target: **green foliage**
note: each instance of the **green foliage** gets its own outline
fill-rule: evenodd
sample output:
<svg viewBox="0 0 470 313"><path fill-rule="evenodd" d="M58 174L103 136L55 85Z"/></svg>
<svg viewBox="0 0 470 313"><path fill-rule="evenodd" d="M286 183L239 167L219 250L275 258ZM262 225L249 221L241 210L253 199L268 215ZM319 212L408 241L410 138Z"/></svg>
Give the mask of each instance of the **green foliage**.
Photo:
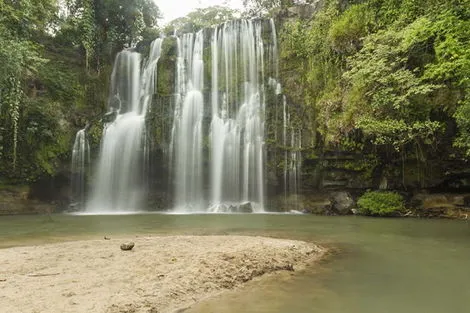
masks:
<svg viewBox="0 0 470 313"><path fill-rule="evenodd" d="M390 30L385 32L381 32L368 36L361 50L348 60L349 70L342 75L348 85L347 93L352 102L352 106L361 107L365 105L376 114L398 116L402 114L425 115L429 108L415 107L415 101L425 100L424 97L439 87L425 82L419 78L415 69L407 67L409 49L404 48L403 31Z"/></svg>
<svg viewBox="0 0 470 313"><path fill-rule="evenodd" d="M296 20L285 24L280 33L281 76L283 80L284 90L292 101L298 103L305 103L304 115L302 128L307 131L304 137L310 137L312 147L317 144L316 137L317 131L326 137L325 126L334 128L338 125L327 124L333 121L332 116L326 112L319 112L319 103L323 103L324 107L335 108L340 102L337 97L340 97L339 80L345 60L344 56L332 49L332 46L328 40L329 36L329 28L340 13L338 6L339 2L334 0L324 5L324 9L317 13L311 21ZM330 112L334 114L335 109Z"/></svg>
<svg viewBox="0 0 470 313"><path fill-rule="evenodd" d="M310 20L297 20L284 24L281 33L281 76L286 78L283 83L289 97L299 103L304 103L303 129L308 129L312 138L321 135L321 140L312 141L312 146L329 149L344 149L367 153L372 149L379 155L383 162L390 162L392 158L399 158L401 162L408 156L416 157L418 149L420 159L424 160L437 149L445 151L452 147L448 144L449 133L453 138L455 147L461 148L470 157L469 107L470 75L470 2L454 0L380 0L350 1L326 0L321 10ZM451 133L444 127L456 121L459 133ZM445 142L448 146L440 146Z"/></svg>
<svg viewBox="0 0 470 313"><path fill-rule="evenodd" d="M407 144L418 140L419 139L425 143L429 143L433 141L435 134L442 130L443 126L441 123L435 121L415 122L411 124L407 124L404 120L398 120L366 118L360 118L358 122L357 126L363 130L364 134L373 138L374 145L391 145L395 150L399 151Z"/></svg>
<svg viewBox="0 0 470 313"><path fill-rule="evenodd" d="M380 216L391 216L398 215L404 208L404 204L403 197L399 194L394 192L390 192L368 191L361 196L358 200L357 203L360 213L365 215Z"/></svg>
<svg viewBox="0 0 470 313"><path fill-rule="evenodd" d="M470 158L470 98L467 94L467 98L461 102L459 107L455 112L454 116L459 127L459 134L454 143L457 148L462 148L468 158Z"/></svg>
<svg viewBox="0 0 470 313"><path fill-rule="evenodd" d="M18 160L18 169L15 173L18 177L27 180L35 180L35 178L45 175L53 175L59 166L62 157L69 158L70 143L73 139L73 131L66 119L66 116L60 103L52 102L47 99L30 99L26 108L22 113L24 121L21 125L20 132L20 140Z"/></svg>
<svg viewBox="0 0 470 313"><path fill-rule="evenodd" d="M314 0L243 0L242 2L245 8L245 12L244 15L248 17L258 17L263 16L271 12L276 9L281 8L289 7L297 4L301 4L310 3Z"/></svg>
<svg viewBox="0 0 470 313"><path fill-rule="evenodd" d="M77 1L73 0L61 1L62 9L59 15L58 0L24 0L20 1L0 0L0 125L0 178L11 183L34 181L45 175L53 175L64 166L68 167L70 156L70 149L75 132L93 118L102 114L106 104L108 82L114 54L124 46L133 44L144 37L156 36L156 20L159 16L158 8L152 0L107 0L101 1L87 0Z"/></svg>
<svg viewBox="0 0 470 313"><path fill-rule="evenodd" d="M89 69L89 60L93 57L94 53L94 31L95 33L94 16L95 12L94 11L93 0L83 0L83 8L82 15L80 20L81 38L81 42L85 50L85 58L86 68Z"/></svg>
<svg viewBox="0 0 470 313"><path fill-rule="evenodd" d="M86 67L100 72L100 66L111 63L116 53L126 46L131 47L150 33L154 34L157 27L157 20L160 16L160 12L158 8L152 0L107 0L101 1L85 0L83 1L67 1L68 15L62 18L57 36L75 46L79 46L84 50Z"/></svg>
<svg viewBox="0 0 470 313"><path fill-rule="evenodd" d="M247 16L261 16L268 13L269 11L273 9L281 6L281 0L243 0L243 4L245 8ZM290 2L294 2L292 1L287 1Z"/></svg>
<svg viewBox="0 0 470 313"><path fill-rule="evenodd" d="M53 0L23 0L19 1L15 0L0 0L0 25L8 28L11 33L21 38L31 39L34 36L40 35L46 32L48 29L55 21L57 9L57 1Z"/></svg>
<svg viewBox="0 0 470 313"><path fill-rule="evenodd" d="M331 43L332 48L336 51L341 53L348 54L354 53L360 49L362 44L362 38L368 34L372 25L374 16L366 4L362 4L358 5L354 5L348 8L339 18L334 21L329 29L328 39Z"/></svg>
<svg viewBox="0 0 470 313"><path fill-rule="evenodd" d="M351 124L351 126L362 130L365 135L373 139L375 144L389 144L397 149L407 143L417 139L432 139L433 134L438 130L442 129L442 123L430 120L432 111L436 108L430 95L441 86L429 83L418 76L422 69L411 64L410 56L413 52L413 47L421 45L422 42L427 41L428 36L424 36L428 22L421 20L417 20L405 29L398 31L393 30L381 31L367 37L361 50L348 60L349 70L342 75L346 84L343 114Z"/></svg>
<svg viewBox="0 0 470 313"><path fill-rule="evenodd" d="M23 85L33 74L37 72L37 67L46 61L41 58L38 51L40 47L31 41L18 38L14 31L11 31L4 26L0 24L0 58L3 64L0 70L0 120L4 124L10 124L11 133L13 142L10 150L12 156L11 161L14 169L16 166L18 139L18 125L20 121L20 111L24 101L24 96ZM5 149L1 139L0 142L1 149L5 154ZM9 13L13 13L11 6ZM5 4L0 3L5 8Z"/></svg>
<svg viewBox="0 0 470 313"><path fill-rule="evenodd" d="M175 30L183 33L196 32L201 29L213 26L218 25L226 21L231 20L237 17L237 11L225 6L217 6L219 5L205 8L199 8L191 12L185 16L176 19L170 22L165 28L165 33L172 34Z"/></svg>

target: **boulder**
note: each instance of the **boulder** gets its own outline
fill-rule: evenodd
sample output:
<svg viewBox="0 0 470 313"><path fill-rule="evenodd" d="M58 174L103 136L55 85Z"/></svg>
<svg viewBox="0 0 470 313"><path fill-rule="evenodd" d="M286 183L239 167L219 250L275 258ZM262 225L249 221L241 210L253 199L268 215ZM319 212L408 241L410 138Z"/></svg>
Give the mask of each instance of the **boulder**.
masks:
<svg viewBox="0 0 470 313"><path fill-rule="evenodd" d="M253 208L251 202L247 202L240 204L238 208L238 212L243 213L253 213Z"/></svg>
<svg viewBox="0 0 470 313"><path fill-rule="evenodd" d="M229 206L228 208L227 205L223 204L220 204L215 212L218 213L225 213L230 212Z"/></svg>
<svg viewBox="0 0 470 313"><path fill-rule="evenodd" d="M355 206L355 203L351 195L347 192L333 192L330 196L331 206L332 204L332 210L338 214L343 215L347 215L352 213L351 209L352 210Z"/></svg>
<svg viewBox="0 0 470 313"><path fill-rule="evenodd" d="M128 251L132 250L135 244L133 243L135 242L128 242L126 243L122 243L120 247L120 249L124 251Z"/></svg>

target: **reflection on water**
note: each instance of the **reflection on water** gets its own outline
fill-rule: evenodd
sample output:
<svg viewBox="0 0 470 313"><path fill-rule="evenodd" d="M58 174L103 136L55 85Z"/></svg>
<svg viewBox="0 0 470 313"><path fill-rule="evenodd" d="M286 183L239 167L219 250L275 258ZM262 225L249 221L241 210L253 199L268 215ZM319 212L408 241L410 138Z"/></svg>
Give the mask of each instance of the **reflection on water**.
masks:
<svg viewBox="0 0 470 313"><path fill-rule="evenodd" d="M141 214L122 216L85 216L55 215L50 219L46 216L9 216L0 218L0 247L79 239L146 234L193 234L197 235L218 234L237 234L264 235L313 241L336 246L340 252L309 271L293 276L289 273L252 282L240 290L229 292L189 309L187 313L283 312L362 313L391 313L404 312L421 313L468 312L468 300L470 296L470 276L468 263L470 259L470 225L461 221L402 219L378 219L354 217L321 217L302 215L196 215Z"/></svg>

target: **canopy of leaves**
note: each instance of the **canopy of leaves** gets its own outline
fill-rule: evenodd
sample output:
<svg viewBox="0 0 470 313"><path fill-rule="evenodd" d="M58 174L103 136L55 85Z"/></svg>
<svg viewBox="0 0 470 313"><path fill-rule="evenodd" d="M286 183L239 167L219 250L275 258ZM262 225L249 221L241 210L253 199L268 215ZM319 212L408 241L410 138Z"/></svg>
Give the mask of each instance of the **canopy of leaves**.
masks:
<svg viewBox="0 0 470 313"><path fill-rule="evenodd" d="M458 133L452 134L455 146L463 148L470 155L469 109L470 45L470 2L466 0L407 0L403 1L389 0L352 1L346 6L340 0L327 0L321 10L310 20L288 22L281 32L281 51L283 71L296 75L295 84L303 88L286 88L291 98L302 99L306 112L314 112L305 128L315 125L311 132L319 131L322 140L311 143L315 145L337 146L353 140L361 144L367 144L403 152L416 145L434 147L443 142L445 125L457 123ZM287 84L294 79L288 78ZM439 149L447 149L441 145Z"/></svg>
<svg viewBox="0 0 470 313"><path fill-rule="evenodd" d="M69 153L75 131L83 127L88 120L101 113L105 107L109 74L115 53L127 45L132 45L146 36L153 36L157 29L156 21L160 14L158 8L152 0L66 0L62 1L50 0L24 0L20 1L0 0L0 125L0 178L11 183L37 180L44 175L53 175L69 162Z"/></svg>
<svg viewBox="0 0 470 313"><path fill-rule="evenodd" d="M165 33L171 33L177 31L182 33L195 32L199 30L204 28L213 26L218 25L226 21L231 20L239 16L236 10L223 6L212 6L205 8L199 8L185 16L174 20L169 23L165 28Z"/></svg>
<svg viewBox="0 0 470 313"><path fill-rule="evenodd" d="M291 6L305 4L314 2L317 0L243 0L243 4L245 9L244 15L247 17L259 17L270 13L274 10L280 8L286 8Z"/></svg>

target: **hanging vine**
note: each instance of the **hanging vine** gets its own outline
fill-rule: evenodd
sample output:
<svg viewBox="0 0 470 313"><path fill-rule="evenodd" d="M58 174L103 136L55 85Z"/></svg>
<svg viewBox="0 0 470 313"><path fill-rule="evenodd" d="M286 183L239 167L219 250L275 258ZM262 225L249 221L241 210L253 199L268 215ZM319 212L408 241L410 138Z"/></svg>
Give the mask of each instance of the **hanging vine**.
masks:
<svg viewBox="0 0 470 313"><path fill-rule="evenodd" d="M92 59L94 55L95 51L94 47L95 47L94 35L95 33L95 18L94 5L92 0L83 0L83 13L81 21L82 35L82 44L85 50L85 65L88 72L90 68L90 59Z"/></svg>
<svg viewBox="0 0 470 313"><path fill-rule="evenodd" d="M5 102L8 104L8 113L10 116L12 125L13 137L12 157L13 169L17 168L16 167L17 154L18 138L18 129L20 114L20 106L23 96L23 92L21 87L21 83L18 77L12 75L7 81L7 89Z"/></svg>

